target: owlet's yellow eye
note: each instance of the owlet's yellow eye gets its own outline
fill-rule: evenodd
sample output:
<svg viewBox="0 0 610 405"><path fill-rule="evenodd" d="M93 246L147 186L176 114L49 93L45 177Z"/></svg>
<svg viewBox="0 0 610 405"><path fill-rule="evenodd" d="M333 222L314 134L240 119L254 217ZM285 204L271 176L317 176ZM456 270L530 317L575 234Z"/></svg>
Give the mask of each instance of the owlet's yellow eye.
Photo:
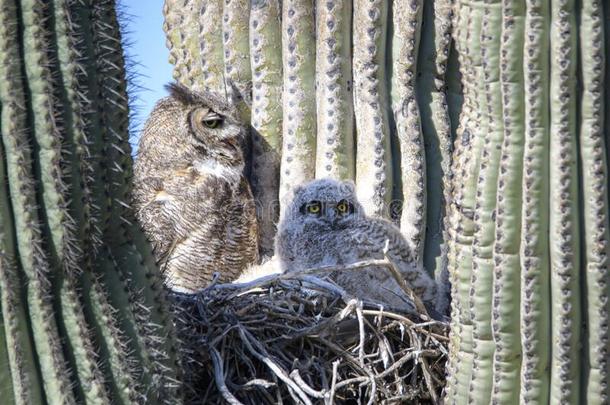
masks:
<svg viewBox="0 0 610 405"><path fill-rule="evenodd" d="M321 209L321 205L320 202L315 201L310 203L307 206L307 212L312 214L316 214L320 213Z"/></svg>
<svg viewBox="0 0 610 405"><path fill-rule="evenodd" d="M337 209L340 214L344 214L348 212L349 208L348 204L346 201L342 200L336 205Z"/></svg>

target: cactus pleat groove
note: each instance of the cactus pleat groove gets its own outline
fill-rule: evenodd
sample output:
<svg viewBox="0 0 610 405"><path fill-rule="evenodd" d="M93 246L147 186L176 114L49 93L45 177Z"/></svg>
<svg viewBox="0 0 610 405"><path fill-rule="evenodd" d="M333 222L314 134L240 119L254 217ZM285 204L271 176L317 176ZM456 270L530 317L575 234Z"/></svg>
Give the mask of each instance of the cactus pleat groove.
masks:
<svg viewBox="0 0 610 405"><path fill-rule="evenodd" d="M279 0L271 1L253 1L250 13L250 57L252 69L252 101L251 120L253 133L252 144L252 171L251 180L253 193L256 201L260 233L260 250L263 255L273 254L273 242L275 227L279 214L278 194L279 190L279 169L282 144L283 113L282 106L283 70L281 40L281 9Z"/></svg>
<svg viewBox="0 0 610 405"><path fill-rule="evenodd" d="M65 0L52 2L4 0L0 2L0 45L4 51L0 63L0 85L2 149L0 220L0 304L2 308L2 359L9 366L2 373L2 401L7 404L132 403L172 401L177 395L175 343L158 271L149 248L129 208L131 160L128 138L128 110L123 51L114 1L79 1Z"/></svg>
<svg viewBox="0 0 610 405"><path fill-rule="evenodd" d="M426 161L418 102L416 98L416 84L421 25L425 1L413 1L406 7L399 1L395 1L392 11L393 25L392 48L392 104L400 148L400 159L401 177L409 175L413 176L409 182L402 184L402 198L403 204L400 225L415 256L421 260L423 256L423 239L425 235L426 201ZM358 162L357 170L367 171L367 167L360 169L362 163Z"/></svg>
<svg viewBox="0 0 610 405"><path fill-rule="evenodd" d="M446 74L451 42L452 16L452 6L449 0L423 2L424 12L422 19L427 22L422 27L418 59L418 70L416 88L421 118L422 132L427 146L425 152L426 170L426 218L423 222L427 228L423 242L424 251L422 257L426 269L442 278L441 271L446 268L446 256L447 248L443 231L443 219L449 197L450 183L448 174L450 170L452 144L450 123L446 90L447 84Z"/></svg>

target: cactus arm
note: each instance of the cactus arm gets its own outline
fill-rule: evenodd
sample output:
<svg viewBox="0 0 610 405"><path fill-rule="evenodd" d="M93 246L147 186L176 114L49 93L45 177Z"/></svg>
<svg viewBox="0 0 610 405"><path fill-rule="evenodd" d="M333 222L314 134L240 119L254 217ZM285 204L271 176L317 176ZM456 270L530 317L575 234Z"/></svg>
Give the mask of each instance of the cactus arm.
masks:
<svg viewBox="0 0 610 405"><path fill-rule="evenodd" d="M576 126L576 63L577 59L576 36L576 18L573 0L553 0L551 4L551 94L557 95L551 99L550 183L550 235L552 326L553 351L551 365L551 385L550 389L551 403L572 404L579 403L580 370L579 351L581 317L579 268L580 264L580 254L579 239L573 236L579 234L579 217L577 163Z"/></svg>
<svg viewBox="0 0 610 405"><path fill-rule="evenodd" d="M316 178L330 177L340 179L355 179L354 120L352 84L351 47L351 33L352 1L339 0L330 2L319 3L316 9L316 21L317 26L316 37L319 44L316 48L316 81L317 129Z"/></svg>
<svg viewBox="0 0 610 405"><path fill-rule="evenodd" d="M402 232L405 236L416 260L423 260L423 244L425 236L426 194L425 186L426 180L426 164L424 142L420 119L420 114L416 96L416 86L418 55L424 1L394 1L392 10L393 20L392 53L392 107L396 124L397 135L399 142L402 197L403 203L400 223ZM360 157L360 142L357 149ZM357 111L356 117L363 115ZM371 152L366 153L372 157ZM355 97L359 97L358 91ZM385 147L380 150L385 151Z"/></svg>
<svg viewBox="0 0 610 405"><path fill-rule="evenodd" d="M282 18L282 36L284 83L283 106L283 140L281 162L280 200L282 203L289 194L292 187L315 178L316 128L315 76L315 32L314 15L312 11L314 4L313 0L289 0L284 2Z"/></svg>
<svg viewBox="0 0 610 405"><path fill-rule="evenodd" d="M356 190L365 210L369 215L389 217L389 205L392 195L392 162L387 107L390 103L386 88L385 58L388 5L385 1L355 0L354 5L353 28L353 60L354 106L357 134L356 175ZM412 165L404 168L403 173L411 176L423 174L423 166L408 162ZM417 110L413 89L411 103L407 108L406 101L401 110L408 109L412 112ZM415 127L421 137L419 130L419 115L417 115ZM416 50L418 43L418 29L414 33ZM421 236L418 229L415 235L409 235L418 240ZM416 181L423 191L423 182ZM421 10L418 13L421 18Z"/></svg>
<svg viewBox="0 0 610 405"><path fill-rule="evenodd" d="M271 255L273 251L273 241L276 230L275 224L279 214L278 198L279 194L279 170L282 139L282 70L280 14L280 3L276 0L260 0L252 2L250 17L250 39L253 91L252 114L251 122L253 127L252 188L257 207L257 216L259 220L261 256Z"/></svg>
<svg viewBox="0 0 610 405"><path fill-rule="evenodd" d="M108 236L107 243L111 248L111 255L119 258L122 286L130 296L131 311L136 318L136 326L145 346L145 356L150 356L153 367L145 367L145 372L150 374L155 382L153 388L160 398L172 398L177 395L175 383L176 361L174 350L173 328L168 313L168 304L150 247L135 220L132 209L129 205L132 173L132 164L128 134L128 105L125 78L125 64L121 46L121 38L114 0L93 1L91 11L91 30L94 43L93 54L97 72L97 91L93 93L97 99L105 155L114 162L114 167L106 167L106 197L110 199L110 212L105 227ZM130 287L131 283L139 287Z"/></svg>
<svg viewBox="0 0 610 405"><path fill-rule="evenodd" d="M499 82L500 78L500 38L496 31L501 25L502 18L501 9L488 2L485 6L482 24L481 51L483 74L481 81L484 97L483 119L488 131L483 149L478 180L475 213L475 236L473 244L473 264L470 285L470 299L473 327L473 345L474 349L473 373L469 391L469 400L473 403L490 403L492 380L492 360L495 347L492 337L491 319L493 270L492 260L495 225L493 218L496 205L497 187L501 148L503 137L502 104Z"/></svg>
<svg viewBox="0 0 610 405"><path fill-rule="evenodd" d="M249 36L249 24L250 2L247 0L224 0L223 17L222 23L224 54L224 76L227 83L230 82L238 86L242 91L251 87L252 73L250 61ZM251 114L249 106L244 103L240 106L243 122L250 122ZM227 92L232 91L232 87L228 85Z"/></svg>
<svg viewBox="0 0 610 405"><path fill-rule="evenodd" d="M190 28L199 32L199 35L193 35L197 40L198 52L193 52L193 56L198 56L192 63L195 80L200 76L203 80L203 89L209 91L224 95L225 94L225 84L224 69L225 71L223 44L223 21L221 17L223 13L223 0L193 0L194 5L192 13L195 17L194 23L190 24ZM189 23L184 25L189 27Z"/></svg>
<svg viewBox="0 0 610 405"><path fill-rule="evenodd" d="M609 305L608 300L610 296L608 267L609 245L607 162L605 154L604 121L604 71L605 67L603 14L602 2L595 0L583 0L580 6L580 54L582 70L583 91L581 99L580 138L581 171L582 175L583 209L584 237L585 241L583 255L586 262L585 278L587 298L587 322L586 351L588 359L588 367L586 391L586 404L608 403L610 378L608 367L609 331Z"/></svg>
<svg viewBox="0 0 610 405"><path fill-rule="evenodd" d="M422 27L421 41L418 60L417 99L420 107L422 130L426 144L426 194L426 220L427 228L424 245L424 268L438 279L446 272L446 247L443 222L447 202L450 197L449 188L451 153L451 127L448 109L449 109L446 91L446 73L451 37L451 6L448 0L437 0L424 3L424 14L423 19L427 22ZM446 308L439 308L439 312L444 313Z"/></svg>
<svg viewBox="0 0 610 405"><path fill-rule="evenodd" d="M6 30L0 41L0 47L4 50L3 59L0 64L0 97L3 101L2 138L6 155L7 172L15 222L17 244L23 270L28 281L28 287L26 293L32 331L45 393L50 403L74 403L75 399L70 386L70 373L61 347L54 315L53 303L50 298L51 288L48 277L50 271L43 246L38 214L30 143L28 136L28 127L26 105L22 82L11 79L23 76L16 25L16 4L12 1L2 1L0 21Z"/></svg>
<svg viewBox="0 0 610 405"><path fill-rule="evenodd" d="M524 40L525 2L521 0L502 0L502 9L503 14L500 55L500 76L504 123L504 138L501 152L496 205L496 227L493 257L494 265L492 320L493 337L496 344L493 366L494 377L493 381L492 402L509 403L518 403L520 387L521 350L520 329L520 278L521 272L519 251L521 236L521 211L524 134L523 46Z"/></svg>
<svg viewBox="0 0 610 405"><path fill-rule="evenodd" d="M521 384L520 403L549 403L549 380L548 371L550 363L550 298L549 281L550 267L548 249L548 220L549 192L547 179L549 175L549 95L548 78L550 66L548 60L549 42L550 0L527 0L527 6L524 57L525 121L525 148L523 162L523 174L522 189L525 197L522 202L521 271L521 314L523 362L521 368Z"/></svg>

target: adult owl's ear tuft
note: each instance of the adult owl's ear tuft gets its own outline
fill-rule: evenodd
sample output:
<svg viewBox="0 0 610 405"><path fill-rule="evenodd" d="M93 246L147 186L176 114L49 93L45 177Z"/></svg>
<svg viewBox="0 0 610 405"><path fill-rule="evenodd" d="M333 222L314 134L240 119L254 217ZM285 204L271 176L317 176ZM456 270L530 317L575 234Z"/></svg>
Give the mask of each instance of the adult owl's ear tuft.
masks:
<svg viewBox="0 0 610 405"><path fill-rule="evenodd" d="M227 85L229 88L229 103L234 107L238 107L241 102L245 103L249 109L252 107L252 81L245 84L239 84L231 80L227 80Z"/></svg>
<svg viewBox="0 0 610 405"><path fill-rule="evenodd" d="M178 101L183 104L187 105L194 104L197 102L195 94L187 87L182 84L178 82L172 82L165 86L166 90L169 92L170 96Z"/></svg>

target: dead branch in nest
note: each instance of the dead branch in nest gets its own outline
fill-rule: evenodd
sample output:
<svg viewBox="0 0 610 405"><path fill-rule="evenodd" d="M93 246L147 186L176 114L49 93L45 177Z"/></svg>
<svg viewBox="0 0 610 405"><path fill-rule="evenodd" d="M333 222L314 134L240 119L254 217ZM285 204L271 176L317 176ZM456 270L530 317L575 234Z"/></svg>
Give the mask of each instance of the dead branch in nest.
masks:
<svg viewBox="0 0 610 405"><path fill-rule="evenodd" d="M383 260L370 260L346 266L330 266L301 273L268 276L245 284L214 284L198 294L176 296L176 321L183 343L183 367L189 389L187 403L223 403L237 404L314 403L337 404L353 398L361 403L439 403L444 379L444 364L447 357L448 327L445 322L431 320L420 301L415 300L414 310L407 313L393 312L374 302L363 302L349 296L341 287L312 274L329 274L335 271L355 271L372 266L383 266L393 272L397 270L387 257ZM416 298L404 282L407 295Z"/></svg>

